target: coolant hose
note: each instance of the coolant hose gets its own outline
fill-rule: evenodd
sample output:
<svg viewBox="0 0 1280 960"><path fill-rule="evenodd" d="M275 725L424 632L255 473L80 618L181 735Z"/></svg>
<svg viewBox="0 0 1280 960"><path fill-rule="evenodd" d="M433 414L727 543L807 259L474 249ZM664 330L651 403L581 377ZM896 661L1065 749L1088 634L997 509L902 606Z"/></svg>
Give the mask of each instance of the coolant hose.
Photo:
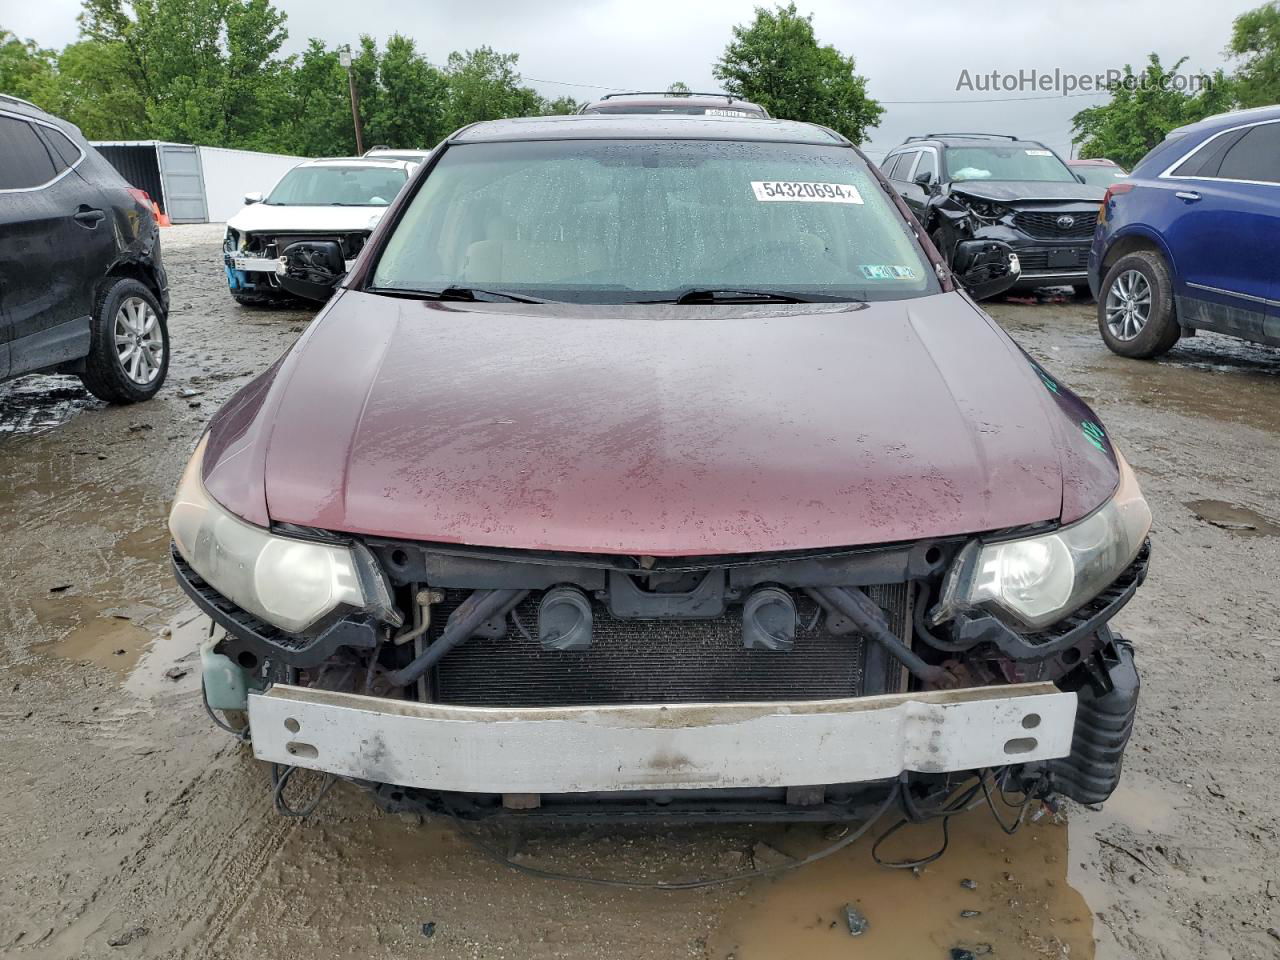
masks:
<svg viewBox="0 0 1280 960"><path fill-rule="evenodd" d="M483 622L494 617L503 617L527 595L528 590L510 589L476 590L468 596L449 619L441 636L410 663L401 669L387 673L387 678L393 686L406 686L414 682L453 649L471 637Z"/></svg>

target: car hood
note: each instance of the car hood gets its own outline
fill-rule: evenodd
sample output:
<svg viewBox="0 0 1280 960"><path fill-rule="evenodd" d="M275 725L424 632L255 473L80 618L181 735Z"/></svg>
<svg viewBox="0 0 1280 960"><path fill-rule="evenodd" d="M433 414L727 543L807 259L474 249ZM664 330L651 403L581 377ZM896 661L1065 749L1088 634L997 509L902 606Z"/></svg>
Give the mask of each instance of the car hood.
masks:
<svg viewBox="0 0 1280 960"><path fill-rule="evenodd" d="M1094 206L1100 203L1105 192L1103 187L1075 182L966 180L952 183L952 193L960 193L980 199L1004 203L1011 203L1019 201L1078 201Z"/></svg>
<svg viewBox="0 0 1280 960"><path fill-rule="evenodd" d="M322 231L345 232L370 231L379 221L387 208L370 206L289 206L254 203L246 206L227 221L227 226L241 233L284 232L313 232Z"/></svg>
<svg viewBox="0 0 1280 960"><path fill-rule="evenodd" d="M204 465L206 486L213 497L252 523L288 523L368 535L513 548L661 556L734 554L883 543L1076 519L1106 499L1119 479L1113 453L1100 428L1092 440L1081 425L1094 419L1083 403L1037 367L961 293L874 304L755 307L593 307L422 302L347 291L336 296L290 352L215 415Z"/></svg>

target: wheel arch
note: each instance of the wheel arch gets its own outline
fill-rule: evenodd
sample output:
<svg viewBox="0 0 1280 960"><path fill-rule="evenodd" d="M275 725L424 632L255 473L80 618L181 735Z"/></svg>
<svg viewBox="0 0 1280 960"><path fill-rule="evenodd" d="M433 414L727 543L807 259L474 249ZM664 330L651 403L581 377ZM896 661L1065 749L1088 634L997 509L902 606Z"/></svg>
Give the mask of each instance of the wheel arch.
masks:
<svg viewBox="0 0 1280 960"><path fill-rule="evenodd" d="M122 259L113 264L99 282L96 291L98 300L116 282L121 279L133 279L141 283L154 295L161 306L162 316L167 316L166 300L160 284L152 269L144 263Z"/></svg>

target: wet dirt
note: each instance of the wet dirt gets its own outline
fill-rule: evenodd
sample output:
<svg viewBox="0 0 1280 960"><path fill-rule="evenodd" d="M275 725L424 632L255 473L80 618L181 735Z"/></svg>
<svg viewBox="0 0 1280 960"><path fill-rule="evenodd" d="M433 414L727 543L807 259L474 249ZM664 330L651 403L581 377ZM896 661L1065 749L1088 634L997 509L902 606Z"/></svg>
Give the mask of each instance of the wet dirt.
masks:
<svg viewBox="0 0 1280 960"><path fill-rule="evenodd" d="M98 404L69 379L33 378L0 386L0 752L0 808L0 953L24 957L475 957L742 960L825 956L946 960L951 949L991 947L993 957L1268 958L1278 954L1267 928L1280 924L1275 731L1280 728L1280 537L1262 534L1280 513L1280 352L1212 336L1195 337L1156 363L1122 360L1101 346L1091 305L1067 299L987 305L993 316L1049 371L1089 400L1136 470L1155 512L1155 549L1149 581L1115 623L1136 645L1145 688L1122 788L1101 811L1067 805L1062 822L1042 820L1007 838L981 807L953 820L950 851L919 874L875 867L864 840L827 860L778 877L687 893L589 887L519 874L480 853L451 823L382 814L359 790L340 784L307 821L284 819L272 811L266 771L202 712L195 649L203 630L171 580L164 520L176 479L209 414L293 341L312 313L239 308L227 296L218 261L219 225L169 228L163 238L173 291L171 380L156 401L127 409ZM800 856L827 842L817 827L533 828L493 836L523 864L603 877L682 878L737 872L761 845ZM888 841L886 856L926 853L940 840L935 823ZM844 903L858 905L871 925L858 939L841 928Z"/></svg>

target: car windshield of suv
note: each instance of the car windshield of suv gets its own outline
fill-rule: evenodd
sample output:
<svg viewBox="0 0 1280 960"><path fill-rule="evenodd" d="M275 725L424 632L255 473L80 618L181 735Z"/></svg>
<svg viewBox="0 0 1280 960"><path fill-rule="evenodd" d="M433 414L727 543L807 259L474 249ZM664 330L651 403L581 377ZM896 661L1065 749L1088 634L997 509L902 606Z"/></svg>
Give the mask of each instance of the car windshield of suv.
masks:
<svg viewBox="0 0 1280 960"><path fill-rule="evenodd" d="M781 143L688 140L654 141L557 140L449 145L399 221L375 269L372 282L374 290L439 291L453 286L520 293L542 299L605 303L674 299L693 290L772 292L807 300L897 299L939 290L935 275L904 220L856 152L848 147Z"/></svg>
<svg viewBox="0 0 1280 960"><path fill-rule="evenodd" d="M1075 176L1052 151L1032 145L1011 145L1007 146L957 147L946 150L946 161L951 180L1044 181L1075 182Z"/></svg>
<svg viewBox="0 0 1280 960"><path fill-rule="evenodd" d="M1112 185L1119 179L1127 178L1127 174L1121 167L1108 165L1090 165L1072 166L1072 172L1082 175L1087 184L1105 187Z"/></svg>
<svg viewBox="0 0 1280 960"><path fill-rule="evenodd" d="M407 179L403 168L336 166L299 166L288 172L275 187L265 202L270 205L295 206L387 206L394 198Z"/></svg>

